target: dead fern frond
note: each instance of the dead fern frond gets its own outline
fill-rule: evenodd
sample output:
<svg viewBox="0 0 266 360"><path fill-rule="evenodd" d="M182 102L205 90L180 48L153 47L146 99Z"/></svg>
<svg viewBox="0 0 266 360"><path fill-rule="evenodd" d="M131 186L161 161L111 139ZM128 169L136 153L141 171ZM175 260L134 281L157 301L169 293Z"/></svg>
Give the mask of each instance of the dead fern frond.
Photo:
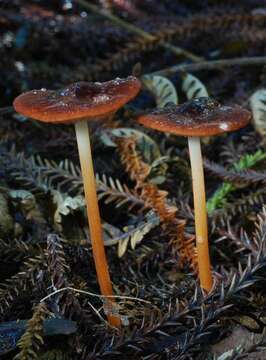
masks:
<svg viewBox="0 0 266 360"><path fill-rule="evenodd" d="M119 152L121 161L130 177L131 180L136 181L137 187L141 185L145 180L150 173L151 167L143 161L141 157L138 153L136 149L136 140L132 137L128 137L126 138L120 138L116 139L116 143L118 147Z"/></svg>
<svg viewBox="0 0 266 360"><path fill-rule="evenodd" d="M242 171L227 170L226 168L219 164L217 164L208 160L205 160L204 163L205 168L213 174L223 180L226 181L233 183L240 184L246 184L244 185L255 183L259 183L266 184L266 172L260 172L253 170L249 169L241 170Z"/></svg>
<svg viewBox="0 0 266 360"><path fill-rule="evenodd" d="M181 269L187 265L187 264L190 266L194 273L198 273L198 264L197 253L195 235L191 235L187 234L184 233L184 237L180 236L179 240L177 243L177 250L179 258L179 262L178 265L179 265Z"/></svg>
<svg viewBox="0 0 266 360"><path fill-rule="evenodd" d="M121 161L129 175L131 179L137 183L135 189L139 191L140 197L143 200L146 207L154 209L160 217L161 221L168 221L175 218L175 215L178 209L174 206L167 205L166 198L168 193L164 191L158 189L157 185L145 181L150 171L150 166L143 161L141 157L136 150L136 141L132 136L127 138L120 138L117 142Z"/></svg>
<svg viewBox="0 0 266 360"><path fill-rule="evenodd" d="M17 259L30 254L30 256L35 255L41 251L39 244L33 244L30 240L26 242L20 238L16 238L11 240L6 240L0 239L0 252L2 257L7 257L11 255L13 256L13 259Z"/></svg>
<svg viewBox="0 0 266 360"><path fill-rule="evenodd" d="M175 219L176 217L177 209L175 206L167 204L167 197L168 193L167 191L159 190L157 186L157 185L150 183L143 183L139 188L140 192L140 196L143 200L145 204L145 206L151 208L158 213L159 216L161 220L161 222L170 222L170 221Z"/></svg>
<svg viewBox="0 0 266 360"><path fill-rule="evenodd" d="M38 287L40 273L47 268L45 254L41 253L41 254L35 257L30 258L24 262L22 270L15 275L8 279L1 285L0 292L0 310L1 314L4 314L6 310L10 307L15 298L17 298L27 291L31 291L32 287Z"/></svg>
<svg viewBox="0 0 266 360"><path fill-rule="evenodd" d="M137 244L139 244L145 235L150 232L150 230L159 225L159 217L152 211L148 213L147 213L144 220L137 224L137 226L129 225L131 226L124 227L124 234L122 234L118 243L118 256L121 257L124 255L127 249L129 244L130 244L132 249L134 250Z"/></svg>
<svg viewBox="0 0 266 360"><path fill-rule="evenodd" d="M40 355L39 360L70 360L72 359L71 355L67 353L62 350L56 349L52 350L50 350Z"/></svg>
<svg viewBox="0 0 266 360"><path fill-rule="evenodd" d="M72 194L82 193L82 182L80 173L80 169L67 159L62 161L58 165L56 162L41 158L40 156L25 157L24 153L16 153L14 149L9 152L1 154L1 161L7 172L17 183L22 185L32 192L42 192L46 193L55 189L62 192L66 192Z"/></svg>
<svg viewBox="0 0 266 360"><path fill-rule="evenodd" d="M21 337L17 344L20 350L19 354L16 355L14 359L19 360L39 359L39 351L44 342L43 337L43 322L47 315L47 309L45 303L39 303L34 309L32 318L28 321L25 333Z"/></svg>
<svg viewBox="0 0 266 360"><path fill-rule="evenodd" d="M226 226L227 222L237 215L241 215L241 218L244 218L246 216L250 216L255 213L255 210L262 207L266 200L266 196L265 189L263 188L253 192L252 192L247 195L242 195L239 199L235 199L234 202L229 202L225 204L222 208L216 210L209 215L211 220L212 231L214 231L217 226Z"/></svg>
<svg viewBox="0 0 266 360"><path fill-rule="evenodd" d="M247 26L257 26L257 27L265 22L265 15L259 14L232 13L230 14L226 14L213 16L199 15L191 16L190 19L185 22L181 21L172 22L168 24L163 26L159 31L155 32L155 36L165 41L170 41L174 39L187 39L199 34L204 33L209 33L215 29L219 32L224 33L231 30L232 33L232 28L237 27L241 28L246 25Z"/></svg>
<svg viewBox="0 0 266 360"><path fill-rule="evenodd" d="M124 205L127 205L129 211L136 208L140 211L142 211L146 208L145 203L136 190L132 190L128 188L126 184L122 184L118 179L113 179L112 177L108 177L108 179L104 173L101 177L97 173L96 177L98 197L99 200L103 199L106 204L115 203L115 207L118 208Z"/></svg>
<svg viewBox="0 0 266 360"><path fill-rule="evenodd" d="M178 251L180 267L183 267L185 263L188 263L194 271L197 271L197 258L195 254L194 237L192 236L185 235L185 220L176 219L177 207L168 203L167 200L168 191L159 190L157 185L147 181L147 176L149 172L148 165L143 161L141 157L136 151L136 142L134 138L131 137L127 138L120 138L118 142L118 148L122 164L123 164L131 179L136 182L135 192L136 190L143 201L146 208L153 209L159 216L162 228L169 241L170 246L172 246L173 251Z"/></svg>
<svg viewBox="0 0 266 360"><path fill-rule="evenodd" d="M65 274L69 269L69 268L66 262L64 250L59 237L55 234L50 234L47 238L47 253L48 265L48 269L51 275L53 287L55 291L56 290L68 286L68 282L65 278Z"/></svg>
<svg viewBox="0 0 266 360"><path fill-rule="evenodd" d="M64 250L62 245L61 240L58 235L54 234L50 234L47 238L47 250L48 266L52 281L52 290L60 290L58 289L66 288L70 286L66 273L69 269L69 268L66 262ZM81 306L78 300L75 295L72 291L66 291L56 295L55 301L59 306L63 314L70 318L74 318L79 320L80 322L84 322L88 321L88 316Z"/></svg>
<svg viewBox="0 0 266 360"><path fill-rule="evenodd" d="M83 193L82 181L79 167L75 166L71 161L67 159L58 163L44 159L39 156L35 157L26 158L23 153L16 154L13 150L12 152L5 154L6 166L12 177L20 184L28 188L33 192L48 192L56 194L56 191L63 196L74 196ZM129 211L136 207L140 210L144 210L145 206L144 202L136 191L129 190L127 186L121 183L118 179L108 178L104 175L96 175L97 188L99 199L104 199L106 204L114 202L117 208L124 205L128 205Z"/></svg>
<svg viewBox="0 0 266 360"><path fill-rule="evenodd" d="M255 230L252 236L249 236L246 232L242 231L239 237L239 241L238 244L243 247L247 250L248 250L249 255L250 253L255 257L259 256L258 255L261 250L264 254L265 253L266 243L266 208L263 208L260 214L257 215L257 220L255 224Z"/></svg>

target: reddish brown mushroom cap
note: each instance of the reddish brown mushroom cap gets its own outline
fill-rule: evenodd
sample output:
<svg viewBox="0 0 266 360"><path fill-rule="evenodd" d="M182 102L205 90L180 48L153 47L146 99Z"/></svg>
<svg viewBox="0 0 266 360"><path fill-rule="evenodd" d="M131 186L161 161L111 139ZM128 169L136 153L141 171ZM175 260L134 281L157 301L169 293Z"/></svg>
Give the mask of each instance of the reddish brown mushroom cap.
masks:
<svg viewBox="0 0 266 360"><path fill-rule="evenodd" d="M132 76L124 79L118 78L104 83L78 82L56 91L43 89L39 90L33 90L22 94L15 99L13 104L16 111L24 115L44 122L59 123L69 123L84 119L97 118L116 111L126 103L137 95L141 87L141 82L136 78Z"/></svg>
<svg viewBox="0 0 266 360"><path fill-rule="evenodd" d="M215 100L205 97L201 97L186 102L181 105L170 105L164 108L155 110L147 114L142 115L138 117L137 121L141 124L149 128L184 136L196 136L194 137L217 135L222 133L236 130L245 126L249 123L251 117L250 112L238 106L224 106L220 104Z"/></svg>

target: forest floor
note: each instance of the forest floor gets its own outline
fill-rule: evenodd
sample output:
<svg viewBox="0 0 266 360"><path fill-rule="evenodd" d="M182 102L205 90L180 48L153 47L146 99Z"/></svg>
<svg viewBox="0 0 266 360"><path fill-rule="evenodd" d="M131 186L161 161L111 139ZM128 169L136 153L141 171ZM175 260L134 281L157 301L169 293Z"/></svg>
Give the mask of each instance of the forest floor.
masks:
<svg viewBox="0 0 266 360"><path fill-rule="evenodd" d="M266 315L266 212L265 206L266 162L265 140L266 132L266 2L262 0L225 1L87 0L0 0L0 140L0 359L72 359L215 360L266 359L266 340L264 332ZM133 74L142 81L142 89L139 95L115 114L109 121L90 123L94 164L105 245L114 292L117 297L115 309L109 309L104 300L100 297L90 242L74 127L42 124L15 112L12 104L15 96L32 89L58 89L77 81L106 81ZM211 261L215 287L208 295L201 290L198 283L191 174L187 138L146 129L137 123L136 116L143 111L172 102L182 103L197 96L210 96L227 105L238 104L252 113L252 122L242 130L203 139L202 148L204 159ZM105 319L111 313L121 317L123 331L110 328ZM139 183L136 174L140 168L148 170Z"/></svg>

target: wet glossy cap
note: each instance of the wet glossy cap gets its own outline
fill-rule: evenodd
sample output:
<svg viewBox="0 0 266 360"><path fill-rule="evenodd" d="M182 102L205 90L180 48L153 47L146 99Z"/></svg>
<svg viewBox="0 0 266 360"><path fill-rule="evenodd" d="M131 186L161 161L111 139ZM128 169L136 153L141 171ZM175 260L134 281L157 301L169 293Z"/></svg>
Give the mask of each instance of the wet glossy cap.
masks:
<svg viewBox="0 0 266 360"><path fill-rule="evenodd" d="M250 112L238 106L224 106L215 100L207 97L201 97L186 102L180 105L169 105L164 108L155 110L147 114L142 115L138 117L137 121L141 124L149 128L184 136L208 136L215 135L236 130L245 126L249 123L251 115Z"/></svg>
<svg viewBox="0 0 266 360"><path fill-rule="evenodd" d="M15 99L13 104L16 111L24 115L44 122L59 123L69 123L84 119L97 118L116 111L126 103L135 97L141 88L141 84L139 80L132 76L124 79L118 78L114 80L102 83L94 82L78 82L56 91L43 89L39 90L33 90L22 94Z"/></svg>

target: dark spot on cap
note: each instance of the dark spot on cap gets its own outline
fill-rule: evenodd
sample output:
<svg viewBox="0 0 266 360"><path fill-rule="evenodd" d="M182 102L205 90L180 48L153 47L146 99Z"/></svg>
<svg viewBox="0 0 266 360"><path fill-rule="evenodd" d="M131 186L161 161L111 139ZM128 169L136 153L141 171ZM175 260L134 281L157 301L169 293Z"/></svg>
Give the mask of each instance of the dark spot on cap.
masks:
<svg viewBox="0 0 266 360"><path fill-rule="evenodd" d="M208 136L220 134L225 132L234 131L247 125L251 117L250 112L238 106L226 106L222 105L217 101L211 98L205 97L201 97L186 102L180 105L173 105L167 106L161 109L157 109L141 116L137 119L139 123L149 128L184 136Z"/></svg>
<svg viewBox="0 0 266 360"><path fill-rule="evenodd" d="M116 111L126 103L135 97L140 90L141 84L139 80L132 76L124 79L118 78L110 81L101 83L83 82L78 82L56 91L46 90L33 90L20 95L14 101L14 107L17 112L40 121L55 123L69 123L85 119L91 119L100 118Z"/></svg>

